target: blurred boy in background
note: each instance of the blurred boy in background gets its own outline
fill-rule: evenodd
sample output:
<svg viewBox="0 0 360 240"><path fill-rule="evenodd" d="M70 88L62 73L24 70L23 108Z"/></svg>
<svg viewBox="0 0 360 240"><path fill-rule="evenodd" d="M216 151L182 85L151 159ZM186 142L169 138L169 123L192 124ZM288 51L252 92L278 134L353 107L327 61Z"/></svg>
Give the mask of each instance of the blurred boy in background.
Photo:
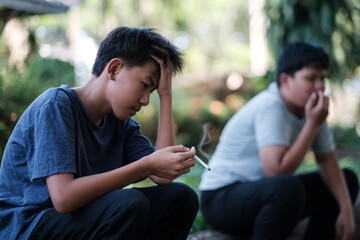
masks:
<svg viewBox="0 0 360 240"><path fill-rule="evenodd" d="M206 220L215 229L238 236L252 234L254 240L277 239L286 239L301 219L310 217L303 239L339 239L351 239L355 229L352 205L355 201L358 191L358 179L351 170L340 170L331 131L326 121L330 99L324 95L326 71L329 64L328 56L319 46L306 42L296 42L285 47L278 61L277 70L277 83L272 83L269 88L253 98L231 118L224 128L214 154L210 161L211 171L204 171L200 185L201 194L201 209ZM297 175L295 172L303 161L306 154L310 149L314 152L319 169L315 172Z"/></svg>

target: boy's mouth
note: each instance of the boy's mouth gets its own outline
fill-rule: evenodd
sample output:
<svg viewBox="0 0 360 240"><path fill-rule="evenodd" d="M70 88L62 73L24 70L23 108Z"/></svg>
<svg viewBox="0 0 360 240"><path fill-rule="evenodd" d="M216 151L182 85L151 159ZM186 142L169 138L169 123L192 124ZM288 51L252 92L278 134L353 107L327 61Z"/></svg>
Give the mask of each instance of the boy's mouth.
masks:
<svg viewBox="0 0 360 240"><path fill-rule="evenodd" d="M136 107L138 108L132 107L131 110L133 111L131 115L136 115L137 112L140 111L141 107Z"/></svg>
<svg viewBox="0 0 360 240"><path fill-rule="evenodd" d="M136 112L140 111L141 109L141 107L132 107L132 109Z"/></svg>

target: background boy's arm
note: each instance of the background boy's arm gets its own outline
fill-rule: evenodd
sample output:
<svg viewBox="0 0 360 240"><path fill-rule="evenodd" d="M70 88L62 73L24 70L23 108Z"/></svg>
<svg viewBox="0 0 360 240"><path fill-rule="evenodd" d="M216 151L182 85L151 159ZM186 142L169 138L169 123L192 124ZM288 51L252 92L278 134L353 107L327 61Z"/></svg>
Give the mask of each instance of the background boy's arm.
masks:
<svg viewBox="0 0 360 240"><path fill-rule="evenodd" d="M293 144L289 147L277 145L271 145L262 147L258 150L263 167L264 173L267 176L273 176L281 174L293 174L301 164L313 141L320 127L325 120L328 113L328 98L323 97L322 93L318 92L311 95L305 106L306 121L299 135Z"/></svg>
<svg viewBox="0 0 360 240"><path fill-rule="evenodd" d="M333 151L328 153L316 155L316 159L318 163L320 173L324 181L334 196L337 201L339 205L340 211L338 219L336 223L336 231L338 238L336 239L351 239L352 236L355 230L355 226L352 206L349 193L347 189L344 177L338 163L335 151Z"/></svg>

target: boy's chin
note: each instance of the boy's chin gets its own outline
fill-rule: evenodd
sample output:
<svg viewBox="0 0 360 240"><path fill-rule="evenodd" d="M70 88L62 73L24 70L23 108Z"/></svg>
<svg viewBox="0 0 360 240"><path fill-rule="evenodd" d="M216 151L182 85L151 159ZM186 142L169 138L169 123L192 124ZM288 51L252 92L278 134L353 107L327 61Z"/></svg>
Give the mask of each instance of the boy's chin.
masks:
<svg viewBox="0 0 360 240"><path fill-rule="evenodd" d="M130 119L133 115L134 116L136 115L126 114L128 115L122 114L115 114L116 118L123 121Z"/></svg>

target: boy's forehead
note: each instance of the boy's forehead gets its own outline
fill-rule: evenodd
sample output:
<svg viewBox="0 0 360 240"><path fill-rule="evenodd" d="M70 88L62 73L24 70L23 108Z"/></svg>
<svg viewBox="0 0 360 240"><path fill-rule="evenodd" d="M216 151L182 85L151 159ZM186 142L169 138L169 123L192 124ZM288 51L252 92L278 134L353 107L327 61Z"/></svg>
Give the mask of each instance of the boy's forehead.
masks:
<svg viewBox="0 0 360 240"><path fill-rule="evenodd" d="M327 71L326 69L312 65L307 65L309 66L305 66L301 69L300 70L306 71L308 73L319 74L326 75Z"/></svg>

